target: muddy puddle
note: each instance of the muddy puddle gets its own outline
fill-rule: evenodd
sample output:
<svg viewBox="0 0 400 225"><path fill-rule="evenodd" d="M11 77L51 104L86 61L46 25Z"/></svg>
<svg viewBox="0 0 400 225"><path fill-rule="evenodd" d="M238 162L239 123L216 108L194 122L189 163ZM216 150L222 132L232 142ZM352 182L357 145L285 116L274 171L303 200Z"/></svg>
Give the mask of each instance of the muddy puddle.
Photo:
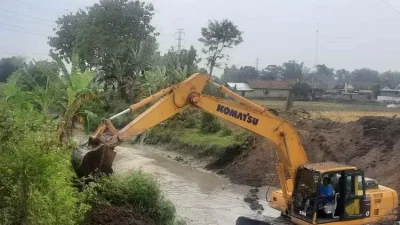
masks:
<svg viewBox="0 0 400 225"><path fill-rule="evenodd" d="M231 184L228 179L216 175L211 173L183 165L176 161L159 154L154 148L154 152L148 147L134 146L124 146L115 148L117 154L113 166L116 173L125 173L135 169L140 169L153 175L159 182L164 193L169 200L173 202L176 207L178 215L189 224L198 225L230 225L235 224L236 220L239 216L253 216L259 213L266 216L273 217L278 217L281 213L269 207L265 197L267 187L260 188L258 193L259 203L263 205L264 210L259 212L251 210L249 205L242 200L252 187Z"/></svg>

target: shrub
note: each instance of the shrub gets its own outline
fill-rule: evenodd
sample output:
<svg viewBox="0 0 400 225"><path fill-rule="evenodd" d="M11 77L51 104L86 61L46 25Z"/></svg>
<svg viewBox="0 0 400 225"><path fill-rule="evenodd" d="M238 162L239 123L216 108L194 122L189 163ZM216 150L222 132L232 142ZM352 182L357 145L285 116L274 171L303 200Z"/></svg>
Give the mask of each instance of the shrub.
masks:
<svg viewBox="0 0 400 225"><path fill-rule="evenodd" d="M225 125L224 124L221 128L221 135L224 136L228 136L233 134L233 132L230 128Z"/></svg>
<svg viewBox="0 0 400 225"><path fill-rule="evenodd" d="M70 155L65 146L60 146L56 140L56 125L44 119L42 115L30 110L14 109L4 101L0 101L0 172L0 223L5 225L10 224L67 225L80 223L83 219L85 213L89 208L89 206L81 203L81 194L74 189L71 182L74 176L69 160Z"/></svg>
<svg viewBox="0 0 400 225"><path fill-rule="evenodd" d="M202 112L201 115L201 131L204 133L215 133L219 131L221 127L221 125L217 118L210 114L205 112Z"/></svg>
<svg viewBox="0 0 400 225"><path fill-rule="evenodd" d="M99 182L88 189L84 192L88 192L97 193L94 195L95 201L105 201L108 203L119 206L133 206L137 211L150 217L159 225L169 225L174 223L176 210L172 203L165 199L161 192L159 186L153 178L149 175L140 171L136 171L128 174L118 175L113 175L109 177L102 178Z"/></svg>

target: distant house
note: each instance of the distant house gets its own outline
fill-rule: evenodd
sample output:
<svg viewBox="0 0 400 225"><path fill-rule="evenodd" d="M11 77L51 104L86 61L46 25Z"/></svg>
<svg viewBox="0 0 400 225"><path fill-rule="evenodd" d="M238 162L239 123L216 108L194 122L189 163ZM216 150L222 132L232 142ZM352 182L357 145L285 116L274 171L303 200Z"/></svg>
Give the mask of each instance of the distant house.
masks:
<svg viewBox="0 0 400 225"><path fill-rule="evenodd" d="M327 90L326 92L326 96L330 95L329 96L328 98L339 99L343 99L363 101L369 101L373 99L373 92L371 88L374 83L368 82L351 82L349 83L341 83L337 85L331 90Z"/></svg>
<svg viewBox="0 0 400 225"><path fill-rule="evenodd" d="M397 88L391 89L391 88L387 86L380 90L380 94L377 97L377 101L384 102L400 102L400 86L395 87Z"/></svg>
<svg viewBox="0 0 400 225"><path fill-rule="evenodd" d="M251 88L250 87L248 83L235 83L229 82L224 85L236 93L241 95L242 96L247 96L247 94L246 93L255 91Z"/></svg>
<svg viewBox="0 0 400 225"><path fill-rule="evenodd" d="M254 91L246 93L246 97L253 98L284 98L288 97L290 92L292 88L292 86L291 82L286 81L272 80L249 80L248 83L250 88L254 90Z"/></svg>

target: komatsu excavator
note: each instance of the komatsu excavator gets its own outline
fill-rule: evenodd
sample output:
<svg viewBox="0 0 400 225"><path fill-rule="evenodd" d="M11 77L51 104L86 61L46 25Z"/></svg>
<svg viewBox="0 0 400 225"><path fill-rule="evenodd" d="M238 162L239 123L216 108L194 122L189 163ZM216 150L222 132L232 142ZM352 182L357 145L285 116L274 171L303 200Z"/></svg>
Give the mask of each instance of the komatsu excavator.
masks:
<svg viewBox="0 0 400 225"><path fill-rule="evenodd" d="M375 180L365 177L362 171L353 166L332 162L325 162L309 163L297 131L286 121L278 117L268 109L237 94L224 86L214 83L209 75L196 73L177 85L162 90L129 107L124 111L103 121L89 139L89 141L75 150L72 155L72 164L79 178L96 172L113 173L112 166L115 155L114 148L121 143L157 125L190 106L198 108L237 125L272 141L276 146L277 161L276 168L281 188L272 192L269 198L269 204L272 208L281 211L281 218L285 218L291 223L301 225L318 224L335 225L394 224L397 218L398 210L398 195L395 190L378 184ZM135 111L151 102L155 103L122 129L118 130L112 125L112 120L124 114ZM213 84L234 101L219 98L202 94L203 88L209 84ZM246 217L239 217L236 224L269 224L268 222ZM328 196L321 196L320 189L323 185L331 187L332 193ZM338 149L338 151L346 151L346 149Z"/></svg>

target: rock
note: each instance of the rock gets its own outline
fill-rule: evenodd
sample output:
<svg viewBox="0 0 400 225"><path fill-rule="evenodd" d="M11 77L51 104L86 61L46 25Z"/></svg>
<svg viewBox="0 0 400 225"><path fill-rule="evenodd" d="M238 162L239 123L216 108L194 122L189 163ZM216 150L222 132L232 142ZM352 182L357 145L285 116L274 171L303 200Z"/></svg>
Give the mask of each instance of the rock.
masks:
<svg viewBox="0 0 400 225"><path fill-rule="evenodd" d="M179 162L184 160L183 159L183 158L179 156L176 156L174 159L174 160Z"/></svg>

